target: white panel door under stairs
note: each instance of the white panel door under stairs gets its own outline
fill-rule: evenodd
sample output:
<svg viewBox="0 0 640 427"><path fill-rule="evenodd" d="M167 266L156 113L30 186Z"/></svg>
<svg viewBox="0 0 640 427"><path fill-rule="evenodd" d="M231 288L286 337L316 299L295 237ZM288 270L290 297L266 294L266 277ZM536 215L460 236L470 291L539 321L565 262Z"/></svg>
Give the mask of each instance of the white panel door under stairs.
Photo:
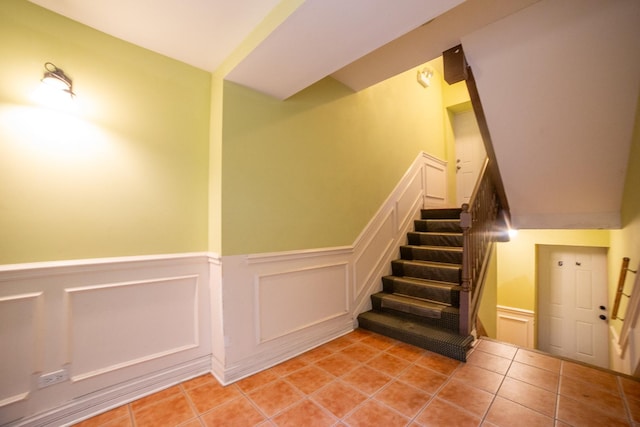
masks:
<svg viewBox="0 0 640 427"><path fill-rule="evenodd" d="M468 203L473 191L486 155L482 139L473 110L470 110L465 112L457 113L453 116L453 128L455 140L456 156L456 181L457 205L460 206L464 203Z"/></svg>
<svg viewBox="0 0 640 427"><path fill-rule="evenodd" d="M540 245L538 251L538 311L539 315L538 336L538 348L543 351L598 366L608 368L608 338L607 273L606 268L607 258L606 249L602 248Z"/></svg>

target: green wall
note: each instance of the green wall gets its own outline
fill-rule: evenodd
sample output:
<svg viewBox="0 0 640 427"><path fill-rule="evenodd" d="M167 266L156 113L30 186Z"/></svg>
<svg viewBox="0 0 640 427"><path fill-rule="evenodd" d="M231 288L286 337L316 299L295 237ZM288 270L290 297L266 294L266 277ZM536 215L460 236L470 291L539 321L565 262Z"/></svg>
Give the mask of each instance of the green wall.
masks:
<svg viewBox="0 0 640 427"><path fill-rule="evenodd" d="M210 74L106 35L22 0L2 0L0 8L0 264L100 257L207 251L209 108L211 92ZM32 97L48 60L72 77L77 95L74 112L62 112L40 106Z"/></svg>
<svg viewBox="0 0 640 427"><path fill-rule="evenodd" d="M447 152L443 139L443 114L441 81L437 77L430 88L424 89L417 83L414 69L355 94L336 80L326 78L283 102L230 82L224 82L222 166L222 250L224 255L270 252L351 245L388 196L421 150L445 160Z"/></svg>

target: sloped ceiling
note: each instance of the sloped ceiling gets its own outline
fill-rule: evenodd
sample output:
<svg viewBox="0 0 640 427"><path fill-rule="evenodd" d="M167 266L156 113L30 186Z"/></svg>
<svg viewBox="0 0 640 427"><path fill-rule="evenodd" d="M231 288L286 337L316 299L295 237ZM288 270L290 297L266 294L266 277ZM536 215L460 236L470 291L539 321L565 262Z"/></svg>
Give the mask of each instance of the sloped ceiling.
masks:
<svg viewBox="0 0 640 427"><path fill-rule="evenodd" d="M610 228L620 226L620 206L640 83L640 2L636 0L310 0L280 0L300 5L289 17L228 74L226 78L283 100L329 75L358 91L437 57L444 50L462 42L477 81L512 212L513 223L519 228ZM281 1L271 0L29 0L99 30L205 70L214 71Z"/></svg>
<svg viewBox="0 0 640 427"><path fill-rule="evenodd" d="M462 38L465 55L473 69L511 209L514 225L519 228L619 228L623 189L640 88L640 2L633 0L602 1L596 0L544 0L503 20L486 26Z"/></svg>
<svg viewBox="0 0 640 427"><path fill-rule="evenodd" d="M377 48L401 36L459 4L464 0L403 0L398 2L385 0L306 0L292 15L227 75L227 79L281 99L287 98Z"/></svg>

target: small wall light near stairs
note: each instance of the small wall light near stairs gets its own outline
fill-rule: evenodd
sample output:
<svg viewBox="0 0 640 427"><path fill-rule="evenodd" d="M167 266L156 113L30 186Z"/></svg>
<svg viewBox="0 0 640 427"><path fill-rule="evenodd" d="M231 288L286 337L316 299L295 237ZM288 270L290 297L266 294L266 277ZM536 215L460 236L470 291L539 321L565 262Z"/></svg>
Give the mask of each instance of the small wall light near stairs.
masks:
<svg viewBox="0 0 640 427"><path fill-rule="evenodd" d="M48 87L51 91L62 92L72 99L76 96L73 90L73 84L72 79L65 74L63 70L57 67L52 62L46 62L44 65L45 71L41 82Z"/></svg>
<svg viewBox="0 0 640 427"><path fill-rule="evenodd" d="M430 68L430 67L426 67L421 70L418 70L417 75L417 80L420 85L424 88L428 88L430 86L431 82L431 78L433 77L434 73L433 69Z"/></svg>

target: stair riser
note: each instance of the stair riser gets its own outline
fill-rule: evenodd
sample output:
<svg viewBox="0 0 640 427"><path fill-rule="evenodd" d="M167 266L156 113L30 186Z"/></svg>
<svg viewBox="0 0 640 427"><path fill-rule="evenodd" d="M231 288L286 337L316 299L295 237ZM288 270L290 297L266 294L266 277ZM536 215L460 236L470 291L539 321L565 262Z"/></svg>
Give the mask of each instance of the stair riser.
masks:
<svg viewBox="0 0 640 427"><path fill-rule="evenodd" d="M403 263L403 262L397 260L392 262L392 271L394 276L403 276L438 281L460 284L461 273L459 268L448 268L435 266Z"/></svg>
<svg viewBox="0 0 640 427"><path fill-rule="evenodd" d="M463 231L460 225L460 221L458 220L445 221L439 220L440 221L428 220L414 220L414 227L415 231L426 232L447 232L462 233Z"/></svg>
<svg viewBox="0 0 640 427"><path fill-rule="evenodd" d="M396 281L390 277L383 277L383 292L396 293L414 297L438 302L456 307L459 305L459 291L428 285L422 286L406 282Z"/></svg>
<svg viewBox="0 0 640 427"><path fill-rule="evenodd" d="M408 240L408 244L419 246L419 245L434 246L463 247L463 237L460 235L439 235L410 232L407 234Z"/></svg>
<svg viewBox="0 0 640 427"><path fill-rule="evenodd" d="M402 246L400 249L401 258L405 260L417 260L455 264L462 264L462 252L460 251L429 249L427 248Z"/></svg>
<svg viewBox="0 0 640 427"><path fill-rule="evenodd" d="M425 316L415 312L415 311L411 306L403 307L399 305L392 308L385 306L384 298L377 295L372 295L371 297L373 309L379 311L390 313L397 316L401 316L410 320L449 330L453 332L457 332L459 327L459 316L457 312L456 313L444 311L439 314L439 318Z"/></svg>

